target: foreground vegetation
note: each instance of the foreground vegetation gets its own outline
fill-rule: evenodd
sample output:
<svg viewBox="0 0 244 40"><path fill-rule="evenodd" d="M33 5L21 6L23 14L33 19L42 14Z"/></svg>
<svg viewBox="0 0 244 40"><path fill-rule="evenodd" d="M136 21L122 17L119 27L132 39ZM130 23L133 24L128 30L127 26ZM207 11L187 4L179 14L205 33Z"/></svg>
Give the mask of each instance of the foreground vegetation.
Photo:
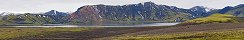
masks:
<svg viewBox="0 0 244 40"><path fill-rule="evenodd" d="M61 32L78 32L82 31L91 30L95 28L86 28L82 27L84 28L0 28L0 39L8 39L20 37L33 36L39 36L47 34L51 34Z"/></svg>
<svg viewBox="0 0 244 40"><path fill-rule="evenodd" d="M216 40L227 39L225 40L232 39L240 39L238 40L243 39L244 39L244 29L236 29L234 30L229 30L215 31L209 31L195 32L191 32L181 33L167 34L163 34L159 35L161 34L157 35L144 35L130 36L115 37L112 38L115 40L161 40L176 39L186 39L201 40Z"/></svg>
<svg viewBox="0 0 244 40"><path fill-rule="evenodd" d="M180 24L181 25L187 25L200 24L214 23L228 23L229 22L234 23L238 23L238 21L237 21L235 16L228 14L214 14L212 15L207 17L194 19L193 20L189 20Z"/></svg>

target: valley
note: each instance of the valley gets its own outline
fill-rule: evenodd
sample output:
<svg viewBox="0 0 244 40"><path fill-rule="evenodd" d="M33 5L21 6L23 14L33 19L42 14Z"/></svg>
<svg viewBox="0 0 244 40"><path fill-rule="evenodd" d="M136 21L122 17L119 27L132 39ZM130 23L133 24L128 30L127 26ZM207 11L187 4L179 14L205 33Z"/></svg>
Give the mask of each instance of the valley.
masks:
<svg viewBox="0 0 244 40"><path fill-rule="evenodd" d="M174 6L169 5L159 4L149 1L149 2L136 3L132 4L118 5L108 5L104 4L86 5L77 5L79 6L75 11L67 12L63 12L55 10L45 11L47 12L20 13L4 12L0 13L0 40L175 40L179 39L194 40L202 40L207 39L205 40L234 39L244 39L244 4L239 4L235 6L226 6L222 8L217 9L205 7L206 6L193 6L189 8L182 8Z"/></svg>
<svg viewBox="0 0 244 40"><path fill-rule="evenodd" d="M74 30L72 29L68 29L69 28L84 28L82 27L70 27L64 28L66 27L61 27L64 31L54 31L49 33L37 34L33 35L25 36L24 35L19 37L13 36L14 37L9 39L17 40L15 39L28 40L59 40L63 39L68 40L133 40L151 39L155 40L158 39L162 40L167 39L165 40L174 39L215 39L215 38L211 36L217 36L217 38L222 38L223 40L226 36L227 37L226 39L234 38L238 39L242 39L242 36L238 36L238 34L242 34L244 26L243 18L237 18L232 15L228 14L214 14L212 15L207 17L194 19L193 20L189 20L185 22L176 25L166 26L149 26L141 27L143 26L135 27L86 27L89 28L96 28L91 30L85 31L77 31L81 29L78 29L78 30L74 32L72 31L67 31L70 30ZM228 32L231 32L231 34L236 34L234 35L228 35ZM10 27L8 30L13 28ZM216 18L217 19L212 19L212 18ZM54 29L50 29L49 31L52 30ZM166 36L167 37L162 37L162 36ZM33 33L31 32L29 33L31 34ZM69 30L64 30L65 29L67 29ZM38 31L33 32L34 33ZM48 31L44 31L47 32L49 32ZM195 24L190 24L193 23ZM162 25L164 24L159 24ZM8 33L10 32L5 32ZM225 33L227 34L222 34ZM28 29L30 28L26 28ZM53 28L55 29L57 28ZM20 30L19 28L18 30ZM27 31L29 30L25 30ZM30 32L26 32L28 33ZM21 35L20 33L19 35ZM222 20L219 20L220 19ZM181 25L182 24L184 25ZM53 33L54 32L56 33ZM219 35L216 35L217 34ZM223 37L220 37L221 36Z"/></svg>

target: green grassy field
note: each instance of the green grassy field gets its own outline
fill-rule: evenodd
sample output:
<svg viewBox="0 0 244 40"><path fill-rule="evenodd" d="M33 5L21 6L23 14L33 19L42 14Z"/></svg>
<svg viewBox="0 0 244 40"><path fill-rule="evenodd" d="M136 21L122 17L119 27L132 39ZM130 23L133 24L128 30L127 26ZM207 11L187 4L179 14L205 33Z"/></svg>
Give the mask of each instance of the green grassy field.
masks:
<svg viewBox="0 0 244 40"><path fill-rule="evenodd" d="M188 25L201 24L215 23L231 23L229 22L234 23L238 23L238 21L237 21L235 16L228 14L214 14L212 15L207 17L194 19L193 20L189 20L184 22L178 25Z"/></svg>
<svg viewBox="0 0 244 40"><path fill-rule="evenodd" d="M157 34L153 35L143 35L131 36L127 36L113 37L114 40L165 40L176 39L193 40L191 39L196 40L227 40L231 39L234 40L232 39L239 40L243 40L244 38L244 29L235 29L231 30L224 30L212 31L208 31L194 32L188 32L180 33L166 34L161 34L155 35Z"/></svg>
<svg viewBox="0 0 244 40"><path fill-rule="evenodd" d="M73 27L75 28L0 28L0 39L8 39L20 37L31 36L40 35L51 34L61 32L77 32L89 30L96 29L94 28L87 28L83 27L77 28Z"/></svg>

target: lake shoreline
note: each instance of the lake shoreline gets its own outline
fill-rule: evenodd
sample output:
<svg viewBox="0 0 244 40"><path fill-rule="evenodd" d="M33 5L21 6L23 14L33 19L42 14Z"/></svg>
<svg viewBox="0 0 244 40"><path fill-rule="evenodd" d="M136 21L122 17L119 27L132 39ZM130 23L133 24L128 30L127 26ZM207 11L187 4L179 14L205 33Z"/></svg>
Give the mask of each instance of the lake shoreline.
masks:
<svg viewBox="0 0 244 40"><path fill-rule="evenodd" d="M60 25L48 26L0 26L3 27L143 27L156 26L173 26L177 24L180 24L178 23L152 23L150 24L143 24L133 25L129 25L125 26L127 25L121 26L122 25L118 26L86 26L72 25L62 25L58 26Z"/></svg>

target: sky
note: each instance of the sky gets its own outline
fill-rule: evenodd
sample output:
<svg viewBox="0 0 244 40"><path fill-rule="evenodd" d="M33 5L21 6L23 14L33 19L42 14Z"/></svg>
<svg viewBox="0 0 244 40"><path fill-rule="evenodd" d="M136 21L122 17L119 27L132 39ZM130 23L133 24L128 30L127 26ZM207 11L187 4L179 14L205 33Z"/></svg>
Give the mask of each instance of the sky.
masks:
<svg viewBox="0 0 244 40"><path fill-rule="evenodd" d="M186 9L196 6L204 6L210 8L214 8L218 9L223 8L227 6L235 6L240 4L244 4L244 0L0 0L0 12L8 12L21 13L25 13L29 12L27 13L40 12L46 12L51 10L55 10L63 12L72 12L76 11L79 7L81 7L85 5L94 5L98 4L113 5L120 5L131 4L135 4L139 3L148 2L150 1L155 3L159 5L164 5L175 6L180 8L184 8Z"/></svg>

